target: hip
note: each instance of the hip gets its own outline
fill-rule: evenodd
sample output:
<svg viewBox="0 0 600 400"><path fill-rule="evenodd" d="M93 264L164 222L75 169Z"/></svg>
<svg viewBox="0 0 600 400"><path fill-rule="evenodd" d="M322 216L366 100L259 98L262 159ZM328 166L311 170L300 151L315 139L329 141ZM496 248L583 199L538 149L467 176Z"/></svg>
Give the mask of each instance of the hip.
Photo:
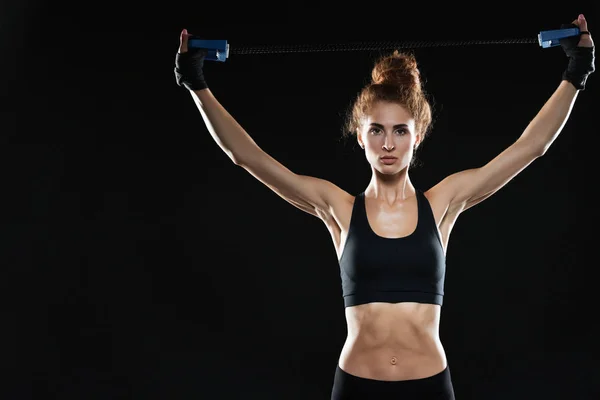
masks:
<svg viewBox="0 0 600 400"><path fill-rule="evenodd" d="M333 386L331 394L331 400L366 400L389 399L393 398L407 400L455 400L455 396L451 377L448 365L440 372L426 378L394 381L386 381L364 378L355 376L346 372L338 365L335 371Z"/></svg>

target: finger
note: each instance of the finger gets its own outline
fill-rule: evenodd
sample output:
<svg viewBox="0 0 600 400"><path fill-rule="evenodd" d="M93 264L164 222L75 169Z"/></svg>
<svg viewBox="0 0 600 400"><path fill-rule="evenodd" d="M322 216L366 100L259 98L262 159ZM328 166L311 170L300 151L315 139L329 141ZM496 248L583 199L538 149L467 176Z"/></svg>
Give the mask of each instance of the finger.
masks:
<svg viewBox="0 0 600 400"><path fill-rule="evenodd" d="M588 29L587 22L583 14L578 15L577 24L579 27L580 31L587 31Z"/></svg>
<svg viewBox="0 0 600 400"><path fill-rule="evenodd" d="M189 35L187 31L187 29L183 29L181 33L180 34L180 40L179 53L184 53L188 51L188 39Z"/></svg>
<svg viewBox="0 0 600 400"><path fill-rule="evenodd" d="M578 46L583 47L593 47L594 45L593 41L590 34L589 33L587 34L582 34L578 43ZM587 22L583 14L579 14L578 18L576 23L580 31L586 31L587 33L588 29Z"/></svg>

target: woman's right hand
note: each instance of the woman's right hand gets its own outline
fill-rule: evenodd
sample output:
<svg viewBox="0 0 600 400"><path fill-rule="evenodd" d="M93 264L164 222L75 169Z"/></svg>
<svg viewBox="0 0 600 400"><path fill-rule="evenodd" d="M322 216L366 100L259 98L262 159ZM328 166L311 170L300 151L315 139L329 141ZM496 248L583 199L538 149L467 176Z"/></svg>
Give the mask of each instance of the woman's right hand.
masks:
<svg viewBox="0 0 600 400"><path fill-rule="evenodd" d="M188 50L188 40L189 36L192 36L188 33L187 29L183 29L181 33L180 34L180 43L178 51L178 53L186 53Z"/></svg>

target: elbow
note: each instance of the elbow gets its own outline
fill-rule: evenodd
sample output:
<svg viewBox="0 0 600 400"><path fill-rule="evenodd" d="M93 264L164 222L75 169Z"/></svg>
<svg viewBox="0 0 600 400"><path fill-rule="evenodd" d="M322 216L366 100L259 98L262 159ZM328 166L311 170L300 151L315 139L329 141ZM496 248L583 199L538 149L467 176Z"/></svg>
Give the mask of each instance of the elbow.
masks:
<svg viewBox="0 0 600 400"><path fill-rule="evenodd" d="M546 142L529 140L524 140L526 141L522 141L523 147L529 155L530 157L534 159L542 156L546 153L549 148L551 144Z"/></svg>
<svg viewBox="0 0 600 400"><path fill-rule="evenodd" d="M244 164L244 163L241 158L237 155L230 151L225 153L236 166L243 166Z"/></svg>
<svg viewBox="0 0 600 400"><path fill-rule="evenodd" d="M225 143L219 142L219 146L221 149L234 164L239 166L243 164L244 162L241 156L241 155L245 153L239 149L232 149L231 146L226 145Z"/></svg>
<svg viewBox="0 0 600 400"><path fill-rule="evenodd" d="M242 157L243 152L239 152L227 151L226 154L235 165L243 167L251 163L251 161L248 156L249 155L243 156Z"/></svg>
<svg viewBox="0 0 600 400"><path fill-rule="evenodd" d="M533 153L534 158L538 158L544 156L550 147L550 144L543 144L534 148Z"/></svg>
<svg viewBox="0 0 600 400"><path fill-rule="evenodd" d="M544 156L547 151L549 147L550 146L541 146L532 150L532 158L535 159Z"/></svg>

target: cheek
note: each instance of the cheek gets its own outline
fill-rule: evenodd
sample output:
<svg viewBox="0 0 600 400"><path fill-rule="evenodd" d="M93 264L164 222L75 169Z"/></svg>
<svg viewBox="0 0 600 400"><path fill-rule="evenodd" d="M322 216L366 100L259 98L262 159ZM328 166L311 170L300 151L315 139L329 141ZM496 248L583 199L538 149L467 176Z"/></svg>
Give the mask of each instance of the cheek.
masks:
<svg viewBox="0 0 600 400"><path fill-rule="evenodd" d="M366 134L361 138L363 138L363 142L365 146L365 148L378 149L379 149L383 146L385 139L383 136L366 135Z"/></svg>
<svg viewBox="0 0 600 400"><path fill-rule="evenodd" d="M414 147L414 141L408 138L405 139L407 140L404 140L400 141L398 148L402 151L405 152L411 152L413 147Z"/></svg>

